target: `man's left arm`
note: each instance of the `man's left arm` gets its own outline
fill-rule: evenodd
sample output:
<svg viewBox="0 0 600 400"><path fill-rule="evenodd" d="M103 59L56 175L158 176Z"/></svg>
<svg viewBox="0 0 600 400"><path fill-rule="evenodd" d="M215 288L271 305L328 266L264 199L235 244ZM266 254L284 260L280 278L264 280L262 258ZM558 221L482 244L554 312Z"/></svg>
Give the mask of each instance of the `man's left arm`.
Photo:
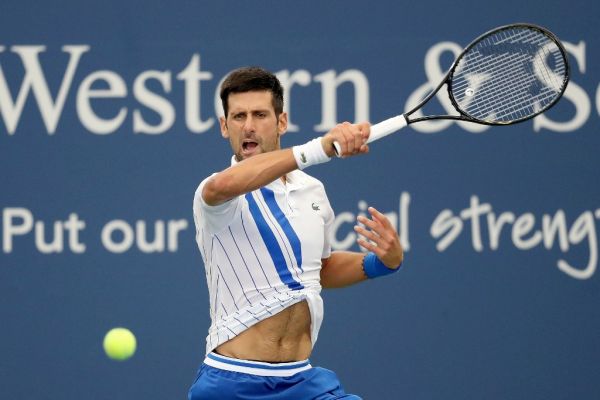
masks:
<svg viewBox="0 0 600 400"><path fill-rule="evenodd" d="M326 288L337 288L351 285L367 279L392 273L399 269L403 259L403 250L396 230L385 216L373 207L368 208L371 218L360 216L356 219L364 226L358 224L353 228L359 234L358 244L367 250L367 254L355 252L333 252L329 258L322 259L321 280L322 286Z"/></svg>

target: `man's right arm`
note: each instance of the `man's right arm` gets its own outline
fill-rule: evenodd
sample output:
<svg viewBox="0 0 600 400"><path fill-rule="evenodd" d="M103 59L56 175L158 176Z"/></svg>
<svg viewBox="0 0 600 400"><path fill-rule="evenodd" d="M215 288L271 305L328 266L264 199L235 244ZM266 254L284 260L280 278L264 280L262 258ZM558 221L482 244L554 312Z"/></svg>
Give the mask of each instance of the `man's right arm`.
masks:
<svg viewBox="0 0 600 400"><path fill-rule="evenodd" d="M282 176L296 169L297 165L291 149L283 149L257 155L242 161L209 178L203 188L202 195L205 203L211 206L219 205L235 197L252 191L264 186Z"/></svg>
<svg viewBox="0 0 600 400"><path fill-rule="evenodd" d="M231 199L264 186L298 168L292 149L282 149L254 156L240 162L212 176L205 184L202 193L202 197L205 203L211 206L215 206L226 202ZM321 138L321 144L328 157L334 157L333 141L337 141L342 149L342 157L351 156L368 152L368 146L365 144L370 131L369 123L351 124L346 122L338 125Z"/></svg>

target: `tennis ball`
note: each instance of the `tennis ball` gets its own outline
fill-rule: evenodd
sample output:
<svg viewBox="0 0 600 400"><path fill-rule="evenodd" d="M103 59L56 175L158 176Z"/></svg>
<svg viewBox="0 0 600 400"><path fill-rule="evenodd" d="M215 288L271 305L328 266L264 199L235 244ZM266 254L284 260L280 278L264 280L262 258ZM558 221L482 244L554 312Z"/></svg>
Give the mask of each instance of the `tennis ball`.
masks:
<svg viewBox="0 0 600 400"><path fill-rule="evenodd" d="M119 328L114 328L107 332L103 341L103 345L105 352L109 358L119 361L123 361L131 357L135 353L137 344L136 338L131 331L125 328L117 327Z"/></svg>

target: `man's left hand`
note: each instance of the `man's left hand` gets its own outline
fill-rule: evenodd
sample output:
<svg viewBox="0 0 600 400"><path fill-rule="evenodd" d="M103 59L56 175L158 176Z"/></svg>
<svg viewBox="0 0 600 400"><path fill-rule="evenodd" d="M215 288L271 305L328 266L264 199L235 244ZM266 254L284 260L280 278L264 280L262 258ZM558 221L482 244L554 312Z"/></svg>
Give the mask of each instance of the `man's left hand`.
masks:
<svg viewBox="0 0 600 400"><path fill-rule="evenodd" d="M388 218L373 207L369 207L368 210L371 215L370 219L363 216L358 216L357 219L360 224L355 226L354 230L364 238L358 238L357 242L360 246L374 253L384 265L389 268L394 269L400 266L403 260L403 250L397 233Z"/></svg>

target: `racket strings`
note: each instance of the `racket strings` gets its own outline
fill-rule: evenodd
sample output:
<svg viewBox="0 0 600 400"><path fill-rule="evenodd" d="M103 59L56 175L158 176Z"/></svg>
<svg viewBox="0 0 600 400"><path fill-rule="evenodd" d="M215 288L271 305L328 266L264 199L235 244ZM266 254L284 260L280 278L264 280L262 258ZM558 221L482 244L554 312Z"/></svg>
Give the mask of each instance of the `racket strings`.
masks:
<svg viewBox="0 0 600 400"><path fill-rule="evenodd" d="M497 118L511 120L510 113L514 112L518 118L523 116L523 110L527 110L525 114L533 112L536 107L528 106L531 99L529 92L532 86L537 84L539 92L537 100L543 102L553 97L552 91L546 89L553 86L548 84L540 86L531 70L527 71L522 68L524 62L530 55L521 53L515 57L500 57L494 62L485 64L481 66L490 71L485 74L486 84L478 93L479 101L471 102L469 112L476 114L480 117ZM502 85L503 91L498 90L505 77L510 77L510 81ZM546 71L544 81L553 76ZM479 86L484 82L469 82ZM496 112L506 108L504 113ZM512 66L502 66L508 64ZM537 70L547 70L545 68Z"/></svg>
<svg viewBox="0 0 600 400"><path fill-rule="evenodd" d="M466 81L460 83L455 86L459 91L469 86L480 86L485 79L489 84L484 87L484 90L497 87L501 82L499 81L509 74L513 74L521 71L521 67L518 63L524 60L518 58L518 56L509 56L509 59L502 59L498 58L495 63L480 63L481 66L486 69L486 73L484 74L484 78L472 79L464 80ZM483 75L481 73L477 74L473 73L475 77ZM514 83L518 85L520 82L515 81Z"/></svg>
<svg viewBox="0 0 600 400"><path fill-rule="evenodd" d="M497 83L492 81L481 94L482 98L480 102L473 103L469 109L470 112L483 115L487 115L498 120L511 120L510 115L514 112L519 118L537 111L531 101L530 86L537 83L536 78L532 75L515 69L512 82L504 87L506 93L497 93L492 90ZM537 97L540 103L544 103L555 97L555 91L543 86ZM510 97L505 94L510 92ZM499 110L505 110L501 113ZM524 110L530 110L524 113ZM493 115L489 114L495 111Z"/></svg>
<svg viewBox="0 0 600 400"><path fill-rule="evenodd" d="M487 122L509 122L528 117L551 104L562 92L567 70L563 54L557 44L540 31L525 27L516 27L491 34L472 46L457 63L451 83L451 92L461 110L474 118ZM546 60L550 61L553 65L549 66Z"/></svg>
<svg viewBox="0 0 600 400"><path fill-rule="evenodd" d="M467 88L468 86L476 88L478 98L469 104L466 108L471 115L482 115L498 119L504 118L503 114L498 115L498 110L502 110L506 108L513 110L520 106L517 104L511 104L521 100L527 104L530 98L528 91L531 84L535 83L535 79L532 75L522 71L522 68L514 61L521 61L514 56L509 56L510 60L501 60L494 63L494 66L491 65L485 66L491 70L483 79L472 79L457 86L458 91ZM503 82L504 77L509 75L513 77L512 81L504 84L502 92L497 89ZM487 85L481 85L484 81ZM508 92L511 96L506 96Z"/></svg>
<svg viewBox="0 0 600 400"><path fill-rule="evenodd" d="M523 83L535 83L538 81L532 71L527 71L523 68L531 58L529 54L503 54L494 57L486 62L474 60L475 64L478 62L477 68L486 71L485 75L489 84L484 87L484 89L498 88L509 76L510 78L505 85L506 88L513 88ZM542 87L553 87L558 91L560 87L556 81L548 85L542 85ZM462 85L456 85L459 90L464 88L470 82L466 82ZM532 62L544 65L539 59L534 59ZM550 79L544 79L544 83L550 83ZM546 73L551 79L551 76L545 67ZM474 83L482 84L481 80ZM492 76L488 79L487 76Z"/></svg>

